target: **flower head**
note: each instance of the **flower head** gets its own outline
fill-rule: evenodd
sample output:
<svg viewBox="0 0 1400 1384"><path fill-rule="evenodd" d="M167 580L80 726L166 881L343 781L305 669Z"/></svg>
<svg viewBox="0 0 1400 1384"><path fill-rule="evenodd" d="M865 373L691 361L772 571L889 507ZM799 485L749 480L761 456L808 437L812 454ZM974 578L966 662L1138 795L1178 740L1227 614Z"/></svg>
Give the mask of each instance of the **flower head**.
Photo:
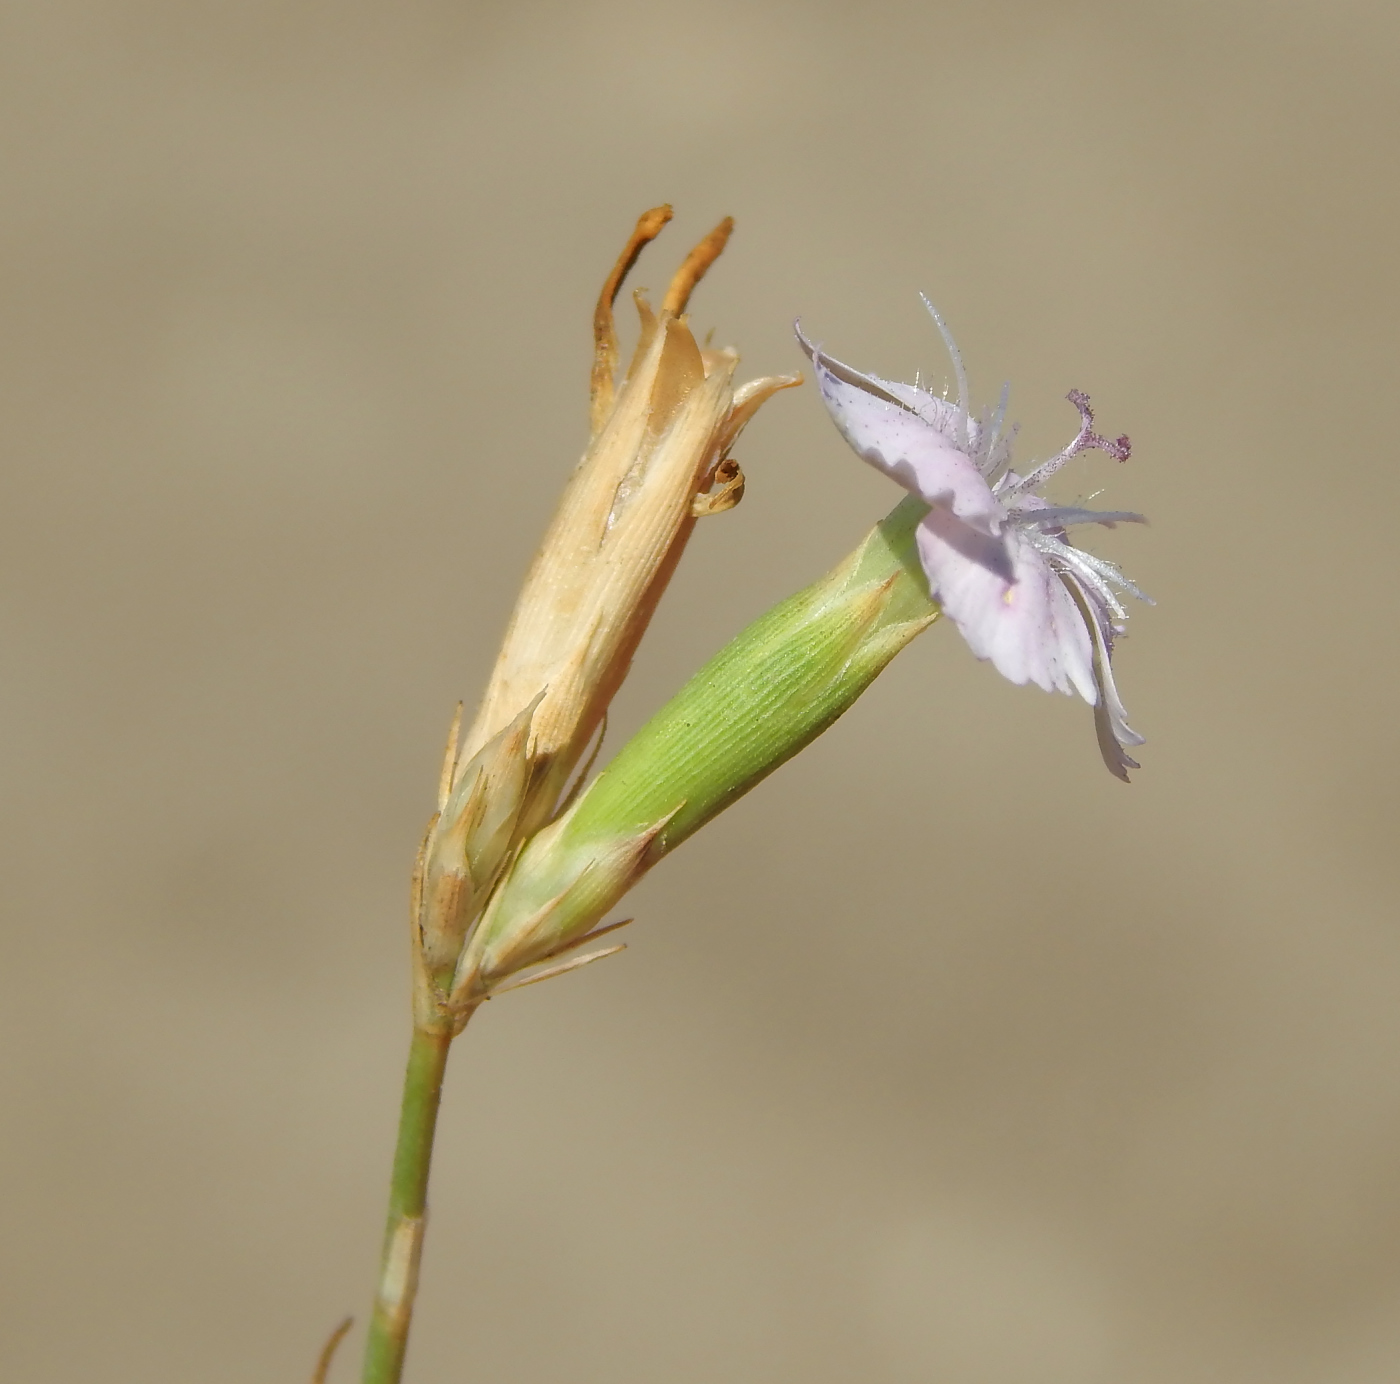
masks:
<svg viewBox="0 0 1400 1384"><path fill-rule="evenodd" d="M825 354L798 331L799 342L813 362L821 395L839 430L857 454L930 506L917 532L918 553L931 592L978 658L988 660L1010 681L1080 695L1093 707L1100 748L1109 771L1125 781L1136 764L1126 750L1144 741L1129 725L1112 676L1111 655L1126 618L1121 593L1148 600L1114 565L1070 543L1068 529L1086 523L1144 522L1141 515L1052 504L1035 492L1072 457L1095 448L1125 461L1131 448L1126 436L1110 441L1095 434L1088 396L1074 390L1067 396L1081 414L1080 430L1064 450L1020 476L1010 465L1015 429L1005 430L1006 389L995 409L972 416L962 358L939 313L925 300L952 357L959 395L956 405L921 388L861 373Z"/></svg>

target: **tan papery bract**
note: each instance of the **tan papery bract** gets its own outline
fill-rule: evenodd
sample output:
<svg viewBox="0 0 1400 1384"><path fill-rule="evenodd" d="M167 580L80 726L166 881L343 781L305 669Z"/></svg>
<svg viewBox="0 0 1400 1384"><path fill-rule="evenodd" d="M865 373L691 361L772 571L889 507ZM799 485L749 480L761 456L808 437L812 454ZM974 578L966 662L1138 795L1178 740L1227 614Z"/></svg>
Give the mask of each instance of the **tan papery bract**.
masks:
<svg viewBox="0 0 1400 1384"><path fill-rule="evenodd" d="M457 723L455 719L444 763L439 811L430 823L420 855L415 907L419 940L428 974L452 976L469 928L488 898L514 845L531 773L527 748L538 697L468 761L460 762L457 752Z"/></svg>

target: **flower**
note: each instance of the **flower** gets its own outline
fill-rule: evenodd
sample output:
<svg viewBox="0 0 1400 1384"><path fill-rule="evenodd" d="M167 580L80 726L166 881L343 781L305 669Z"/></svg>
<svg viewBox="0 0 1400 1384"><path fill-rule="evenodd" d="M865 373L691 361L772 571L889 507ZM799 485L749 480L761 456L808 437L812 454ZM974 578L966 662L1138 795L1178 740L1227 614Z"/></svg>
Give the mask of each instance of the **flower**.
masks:
<svg viewBox="0 0 1400 1384"><path fill-rule="evenodd" d="M861 373L825 354L798 330L799 343L813 362L821 395L840 432L857 454L930 506L917 532L917 548L930 591L979 659L989 660L1009 681L1080 695L1094 708L1099 745L1107 768L1124 782L1136 764L1126 750L1144 741L1129 725L1114 680L1110 656L1127 619L1120 592L1151 603L1113 564L1073 545L1067 536L1071 527L1087 523L1145 522L1139 514L1054 505L1035 492L1074 456L1097 448L1124 462L1131 451L1127 436L1110 441L1095 434L1088 396L1073 390L1067 396L1082 418L1077 436L1059 453L1021 475L1009 467L1016 428L1003 432L1008 391L1004 388L997 408L972 417L962 358L940 314L924 299L951 354L958 390L956 405L923 389Z"/></svg>

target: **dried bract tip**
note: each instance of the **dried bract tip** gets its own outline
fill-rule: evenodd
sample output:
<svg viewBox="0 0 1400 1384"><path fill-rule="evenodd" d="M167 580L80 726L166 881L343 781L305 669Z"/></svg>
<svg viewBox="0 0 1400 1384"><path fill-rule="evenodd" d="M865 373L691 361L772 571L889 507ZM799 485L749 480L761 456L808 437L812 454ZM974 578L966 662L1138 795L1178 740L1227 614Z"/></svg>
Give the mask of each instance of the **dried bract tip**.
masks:
<svg viewBox="0 0 1400 1384"><path fill-rule="evenodd" d="M311 1377L311 1384L325 1384L330 1376L330 1363L336 1356L336 1349L349 1333L354 1324L354 1317L345 1317L330 1334L321 1349L321 1354L316 1359L316 1371Z"/></svg>
<svg viewBox="0 0 1400 1384"><path fill-rule="evenodd" d="M543 968L494 987L489 994L488 998L564 974L581 968L594 962L619 953L626 950L626 944L620 943L610 947Z"/></svg>
<svg viewBox="0 0 1400 1384"><path fill-rule="evenodd" d="M313 1374L311 1384L326 1384L332 1362L338 1347L353 1325L354 1318L348 1315L336 1326L328 1338L320 1354L316 1368Z"/></svg>

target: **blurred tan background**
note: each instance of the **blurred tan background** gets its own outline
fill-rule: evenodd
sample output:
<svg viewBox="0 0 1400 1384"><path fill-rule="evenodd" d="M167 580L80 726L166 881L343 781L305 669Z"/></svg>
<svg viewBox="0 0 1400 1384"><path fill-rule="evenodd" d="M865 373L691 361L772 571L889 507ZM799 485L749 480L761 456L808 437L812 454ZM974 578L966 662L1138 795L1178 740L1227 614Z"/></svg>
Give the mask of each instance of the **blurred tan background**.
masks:
<svg viewBox="0 0 1400 1384"><path fill-rule="evenodd" d="M679 214L635 280L659 289L692 240L729 212L739 231L693 307L755 374L795 368L794 315L844 358L887 375L947 374L919 289L947 313L983 400L1009 378L1027 458L1071 435L1070 386L1092 392L1105 430L1133 435L1131 464L1088 463L1059 490L1147 511L1153 527L1098 539L1160 603L1135 615L1118 667L1145 765L1127 789L1101 769L1084 706L1005 684L942 626L913 645L847 719L651 877L624 957L491 1006L458 1049L449 1081L411 1380L633 1384L1385 1384L1400 1377L1400 921L1396 914L1395 315L1400 10L1380 3L633 3L8 0L1 6L0 717L4 767L0 1377L21 1384L304 1381L326 1331L370 1297L406 1033L405 889L453 701L478 694L518 581L584 436L590 304L636 213L669 198ZM844 449L809 389L775 399L740 446L750 494L737 512L702 524L614 717L613 746L745 621L834 563L899 496ZM358 1329L334 1378L357 1376Z"/></svg>

